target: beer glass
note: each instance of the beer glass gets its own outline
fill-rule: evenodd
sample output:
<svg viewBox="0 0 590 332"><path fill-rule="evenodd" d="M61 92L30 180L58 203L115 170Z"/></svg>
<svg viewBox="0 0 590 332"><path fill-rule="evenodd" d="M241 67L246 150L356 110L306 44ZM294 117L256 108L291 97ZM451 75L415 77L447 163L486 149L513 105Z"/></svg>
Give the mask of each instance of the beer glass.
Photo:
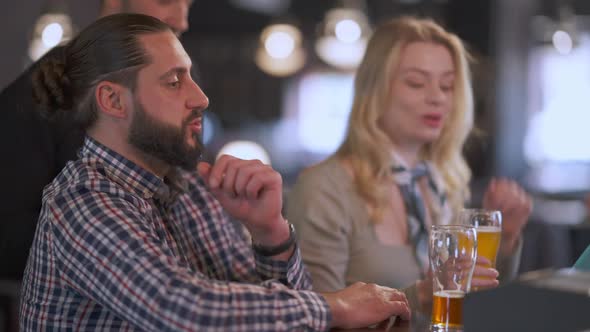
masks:
<svg viewBox="0 0 590 332"><path fill-rule="evenodd" d="M431 331L462 331L463 321L463 297L469 290L477 256L477 235L474 227L466 225L432 225L429 244L429 254L433 285L433 301L431 321Z"/></svg>
<svg viewBox="0 0 590 332"><path fill-rule="evenodd" d="M463 209L460 215L460 223L463 225L470 225L475 227L476 229L478 244L477 252L478 256L483 256L490 260L491 264L489 267L496 268L496 260L500 244L502 225L502 219L501 212L496 210L472 209Z"/></svg>

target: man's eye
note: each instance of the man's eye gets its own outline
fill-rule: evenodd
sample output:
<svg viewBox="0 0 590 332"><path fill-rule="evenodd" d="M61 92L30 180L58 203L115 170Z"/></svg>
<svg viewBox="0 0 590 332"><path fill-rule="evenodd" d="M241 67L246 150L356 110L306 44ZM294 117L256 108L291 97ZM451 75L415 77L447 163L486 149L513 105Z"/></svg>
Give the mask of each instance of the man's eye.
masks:
<svg viewBox="0 0 590 332"><path fill-rule="evenodd" d="M175 89L180 87L180 81L175 81L173 82L169 82L168 85L169 87L174 88L175 88Z"/></svg>

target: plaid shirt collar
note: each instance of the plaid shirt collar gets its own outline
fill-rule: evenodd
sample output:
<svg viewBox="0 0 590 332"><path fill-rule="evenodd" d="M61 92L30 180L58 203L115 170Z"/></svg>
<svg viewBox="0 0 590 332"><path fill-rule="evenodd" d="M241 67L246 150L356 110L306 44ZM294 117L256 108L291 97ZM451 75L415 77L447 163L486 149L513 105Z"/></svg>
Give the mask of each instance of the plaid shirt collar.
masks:
<svg viewBox="0 0 590 332"><path fill-rule="evenodd" d="M111 180L128 189L129 191L146 199L154 199L166 205L171 205L176 199L179 194L184 193L188 191L188 183L178 168L173 168L169 175L163 179L148 171L111 149L88 136L86 136L84 144L79 154L80 158L87 158L92 164L101 165L105 173Z"/></svg>

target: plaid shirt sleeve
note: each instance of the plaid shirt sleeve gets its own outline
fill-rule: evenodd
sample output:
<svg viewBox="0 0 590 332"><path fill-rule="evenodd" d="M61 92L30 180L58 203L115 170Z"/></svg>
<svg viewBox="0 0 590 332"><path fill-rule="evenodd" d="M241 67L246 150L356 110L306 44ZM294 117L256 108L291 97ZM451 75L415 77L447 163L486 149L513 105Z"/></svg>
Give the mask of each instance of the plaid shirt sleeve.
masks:
<svg viewBox="0 0 590 332"><path fill-rule="evenodd" d="M288 262L274 260L257 254L255 254L256 262L256 267L258 274L264 278L278 280L289 287L294 289L311 290L311 278L308 272L306 271L302 262L300 252L297 246Z"/></svg>
<svg viewBox="0 0 590 332"><path fill-rule="evenodd" d="M293 289L302 290L311 290L312 285L311 278L302 261L300 251L297 245L292 255L288 261L275 260L258 254L253 250L249 241L245 240L237 241L249 236L243 226L237 224L236 229L232 228L227 237L223 239L218 239L222 244L217 248L230 248L230 251L220 255L228 258L229 262L223 268L229 269L229 274L232 275L231 279L235 280L251 282L279 282ZM220 218L225 218L221 214ZM237 234L241 232L245 234Z"/></svg>
<svg viewBox="0 0 590 332"><path fill-rule="evenodd" d="M137 205L122 197L102 192L89 191L72 197L68 203L50 204L52 247L61 280L74 291L91 299L141 329L147 331L193 331L197 330L240 331L323 331L329 328L330 314L327 304L322 296L307 290L293 290L281 283L269 281L257 284L212 280L179 264L176 258L162 249L161 241L153 232L145 215ZM301 289L309 287L299 260L299 254L295 254L289 262L280 264L260 258L256 259L260 275L270 278L286 276L287 283Z"/></svg>

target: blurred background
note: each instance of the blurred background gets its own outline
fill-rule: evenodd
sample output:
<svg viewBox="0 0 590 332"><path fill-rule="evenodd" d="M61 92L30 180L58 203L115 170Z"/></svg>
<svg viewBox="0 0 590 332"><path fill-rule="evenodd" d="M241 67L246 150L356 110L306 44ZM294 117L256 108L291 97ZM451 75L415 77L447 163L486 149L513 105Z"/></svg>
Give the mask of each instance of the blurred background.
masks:
<svg viewBox="0 0 590 332"><path fill-rule="evenodd" d="M516 179L532 193L535 199L533 218L527 227L521 270L569 266L590 241L590 236L584 199L590 188L590 118L588 99L590 88L590 1L583 0L283 0L195 0L189 19L190 28L181 39L196 66L196 79L210 99L205 125L206 158L211 160L222 151L246 158L257 158L269 163L282 174L287 191L301 170L333 153L342 140L352 99L353 72L364 52L364 46L373 26L392 17L409 14L432 17L457 34L465 41L474 57L473 70L476 100L476 124L480 131L469 140L465 152L474 173L473 189L475 203L490 176L503 176ZM0 15L0 44L4 45L0 59L0 89L4 88L25 68L48 49L73 35L96 18L99 8L99 0L21 0L17 5L9 0L1 0L6 9Z"/></svg>

